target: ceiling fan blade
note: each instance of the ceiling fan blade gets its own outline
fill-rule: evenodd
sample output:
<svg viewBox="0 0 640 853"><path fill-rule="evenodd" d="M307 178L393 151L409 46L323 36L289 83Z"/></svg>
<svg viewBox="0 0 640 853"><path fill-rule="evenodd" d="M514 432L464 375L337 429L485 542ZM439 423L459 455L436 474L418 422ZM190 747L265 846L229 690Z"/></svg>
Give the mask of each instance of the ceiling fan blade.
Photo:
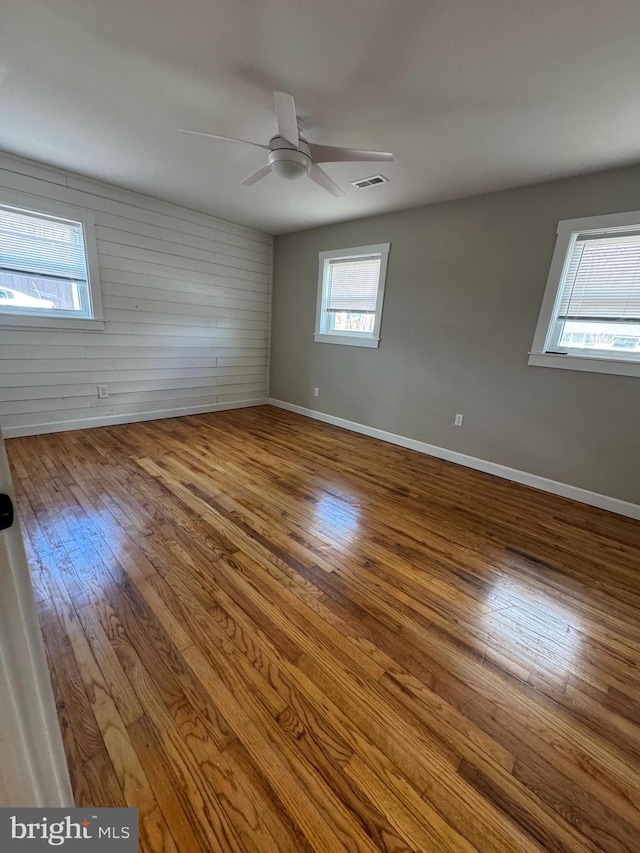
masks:
<svg viewBox="0 0 640 853"><path fill-rule="evenodd" d="M335 196L339 197L345 194L341 187L338 186L329 176L329 175L316 164L312 164L307 177L331 193Z"/></svg>
<svg viewBox="0 0 640 853"><path fill-rule="evenodd" d="M179 133L186 135L198 136L229 142L239 143L249 145L260 148L264 150L270 150L268 146L246 140L228 137L200 131L180 128Z"/></svg>
<svg viewBox="0 0 640 853"><path fill-rule="evenodd" d="M245 178L241 183L242 184L248 186L252 185L266 176L271 173L271 164L266 164L255 171Z"/></svg>
<svg viewBox="0 0 640 853"><path fill-rule="evenodd" d="M283 92L275 91L274 94L276 115L278 126L279 135L281 136L297 148L299 144L299 137L296 112L294 98L289 94Z"/></svg>
<svg viewBox="0 0 640 853"><path fill-rule="evenodd" d="M308 143L310 149L313 162L318 163L355 161L353 162L376 161L392 161L394 157L393 153L367 150L363 149L354 149L337 147Z"/></svg>

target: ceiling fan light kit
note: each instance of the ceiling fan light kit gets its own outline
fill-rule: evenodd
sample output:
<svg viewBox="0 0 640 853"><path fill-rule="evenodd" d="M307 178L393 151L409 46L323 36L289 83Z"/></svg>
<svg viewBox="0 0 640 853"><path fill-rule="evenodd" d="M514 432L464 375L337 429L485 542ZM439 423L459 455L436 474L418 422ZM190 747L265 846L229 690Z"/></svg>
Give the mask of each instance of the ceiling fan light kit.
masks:
<svg viewBox="0 0 640 853"><path fill-rule="evenodd" d="M308 176L312 163L310 153L305 152L304 149L309 147L300 139L300 146L298 150L287 147L275 147L271 149L268 155L268 161L271 166L271 170L278 176L288 180L296 179ZM280 137L275 137L271 142L271 144L280 142Z"/></svg>
<svg viewBox="0 0 640 853"><path fill-rule="evenodd" d="M318 164L332 162L391 161L394 155L389 152L380 152L361 149L350 149L310 143L299 135L304 131L304 124L297 116L293 97L288 93L274 92L276 117L278 125L278 134L272 138L267 145L195 130L180 129L181 133L248 145L266 150L268 162L243 180L242 184L250 186L273 172L279 177L289 180L307 177L326 190L336 196L345 195L343 191Z"/></svg>

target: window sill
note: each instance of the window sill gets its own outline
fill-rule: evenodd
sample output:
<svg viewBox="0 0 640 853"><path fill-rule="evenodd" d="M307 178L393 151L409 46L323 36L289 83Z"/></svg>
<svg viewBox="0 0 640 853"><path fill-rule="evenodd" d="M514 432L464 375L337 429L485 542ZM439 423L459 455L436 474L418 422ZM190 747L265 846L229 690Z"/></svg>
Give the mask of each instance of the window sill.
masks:
<svg viewBox="0 0 640 853"><path fill-rule="evenodd" d="M566 355L558 355L550 353L530 352L528 364L532 366L565 369L628 376L640 376L640 362L628 360L603 358L599 357L586 357Z"/></svg>
<svg viewBox="0 0 640 853"><path fill-rule="evenodd" d="M314 341L320 343L336 344L372 348L379 348L380 338L370 338L354 336L321 334L316 333L314 336Z"/></svg>
<svg viewBox="0 0 640 853"><path fill-rule="evenodd" d="M24 315L9 315L0 313L0 327L12 328L19 330L55 330L100 331L104 330L105 324L103 320L82 318L64 317L47 317Z"/></svg>

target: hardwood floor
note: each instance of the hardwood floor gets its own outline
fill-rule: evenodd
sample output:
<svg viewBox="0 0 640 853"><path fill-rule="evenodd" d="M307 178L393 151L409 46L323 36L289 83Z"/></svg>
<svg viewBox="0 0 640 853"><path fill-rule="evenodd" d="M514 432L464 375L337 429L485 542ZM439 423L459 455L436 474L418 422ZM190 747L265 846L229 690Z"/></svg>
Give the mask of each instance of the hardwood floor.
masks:
<svg viewBox="0 0 640 853"><path fill-rule="evenodd" d="M640 523L270 408L254 408L214 414L7 441L73 787L79 805L139 807L144 851L319 851L500 851L630 851L640 850Z"/></svg>

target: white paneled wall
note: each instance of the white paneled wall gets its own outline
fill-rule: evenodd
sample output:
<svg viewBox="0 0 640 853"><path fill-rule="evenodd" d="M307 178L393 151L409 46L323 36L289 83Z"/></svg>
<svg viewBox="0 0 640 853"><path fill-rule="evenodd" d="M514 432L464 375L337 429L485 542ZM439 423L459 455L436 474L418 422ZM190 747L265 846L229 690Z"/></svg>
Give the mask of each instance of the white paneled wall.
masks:
<svg viewBox="0 0 640 853"><path fill-rule="evenodd" d="M0 326L0 421L5 437L186 414L261 403L267 399L272 243L270 236L170 204L7 155L0 155L0 203L3 189L30 194L35 210L38 198L52 199L94 211L105 322L104 331L18 330ZM109 399L97 399L97 383L109 384Z"/></svg>

